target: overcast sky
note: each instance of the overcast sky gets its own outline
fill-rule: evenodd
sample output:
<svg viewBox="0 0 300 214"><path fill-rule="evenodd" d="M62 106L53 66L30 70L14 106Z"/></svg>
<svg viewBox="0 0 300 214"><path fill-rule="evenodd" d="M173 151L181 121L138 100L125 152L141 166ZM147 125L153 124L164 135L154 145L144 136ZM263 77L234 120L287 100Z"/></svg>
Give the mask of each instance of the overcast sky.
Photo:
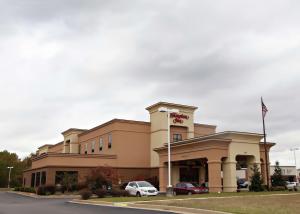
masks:
<svg viewBox="0 0 300 214"><path fill-rule="evenodd" d="M145 107L159 101L164 101L198 106L195 122L218 125L217 131L230 130L256 132L262 133L260 98L262 95L269 111L266 117L268 140L278 143L271 151L271 161L279 160L281 164L290 165L295 163L290 148L300 147L300 23L300 1L277 1L207 1L189 0L175 1L112 0L102 1L54 0L48 1L32 0L0 0L0 86L0 151L5 149L17 153L23 157L34 151L43 144L56 143L62 140L61 132L71 127L82 128L90 128L114 118L141 120L150 121ZM298 154L298 168L300 165L300 150Z"/></svg>

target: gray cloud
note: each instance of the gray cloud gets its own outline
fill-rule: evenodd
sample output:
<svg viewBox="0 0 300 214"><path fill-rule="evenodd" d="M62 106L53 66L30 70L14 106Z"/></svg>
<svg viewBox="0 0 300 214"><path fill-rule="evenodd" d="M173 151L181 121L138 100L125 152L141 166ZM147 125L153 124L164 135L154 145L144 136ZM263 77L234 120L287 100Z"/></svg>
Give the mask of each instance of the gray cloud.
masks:
<svg viewBox="0 0 300 214"><path fill-rule="evenodd" d="M272 161L278 160L285 164L293 164L288 156L290 147L300 146L299 113L300 100L298 96L300 73L300 41L299 37L300 29L298 22L300 5L299 1L252 1L247 3L239 1L219 1L218 3L209 1L87 1L0 1L0 54L1 60L0 97L2 105L0 107L0 150L5 149L15 151L23 156L33 151L42 144L59 142L62 138L59 133L70 127L90 128L115 117L142 120L148 120L148 114L143 108L160 100L199 106L196 116L197 122L216 124L219 130L235 130L261 132L260 96L264 97L269 110L267 117L267 127L269 139L278 143L272 152Z"/></svg>

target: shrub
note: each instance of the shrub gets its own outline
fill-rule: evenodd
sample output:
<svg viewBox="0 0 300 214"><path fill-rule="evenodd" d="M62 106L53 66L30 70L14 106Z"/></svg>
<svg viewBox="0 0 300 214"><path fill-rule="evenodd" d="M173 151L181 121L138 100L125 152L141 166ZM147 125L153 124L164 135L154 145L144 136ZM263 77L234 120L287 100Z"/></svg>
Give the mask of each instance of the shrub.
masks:
<svg viewBox="0 0 300 214"><path fill-rule="evenodd" d="M32 193L36 193L36 192L35 188L31 187L26 187L21 190L22 191Z"/></svg>
<svg viewBox="0 0 300 214"><path fill-rule="evenodd" d="M91 171L91 174L87 177L86 184L90 190L94 191L98 189L105 189L103 188L109 189L112 185L117 183L119 180L118 174L116 170L110 167L105 166L103 167L99 167Z"/></svg>
<svg viewBox="0 0 300 214"><path fill-rule="evenodd" d="M56 187L53 185L49 185L45 186L46 195L48 193L52 195L55 194L56 190Z"/></svg>
<svg viewBox="0 0 300 214"><path fill-rule="evenodd" d="M37 189L36 194L39 195L46 195L46 188L43 186L39 186Z"/></svg>
<svg viewBox="0 0 300 214"><path fill-rule="evenodd" d="M21 191L21 188L23 187L16 187L15 186L14 191Z"/></svg>
<svg viewBox="0 0 300 214"><path fill-rule="evenodd" d="M283 186L272 186L270 190L273 191L283 191L287 189Z"/></svg>
<svg viewBox="0 0 300 214"><path fill-rule="evenodd" d="M125 197L129 196L129 193L127 191L123 190L119 190L113 189L111 192L112 197Z"/></svg>
<svg viewBox="0 0 300 214"><path fill-rule="evenodd" d="M82 199L85 200L89 199L92 195L92 192L88 189L83 189L79 191L79 193Z"/></svg>
<svg viewBox="0 0 300 214"><path fill-rule="evenodd" d="M87 188L87 184L83 183L81 183L77 184L78 185L74 188L78 190L86 189Z"/></svg>
<svg viewBox="0 0 300 214"><path fill-rule="evenodd" d="M98 189L95 191L95 195L96 194L98 198L104 198L106 196L107 192L107 190L103 189Z"/></svg>

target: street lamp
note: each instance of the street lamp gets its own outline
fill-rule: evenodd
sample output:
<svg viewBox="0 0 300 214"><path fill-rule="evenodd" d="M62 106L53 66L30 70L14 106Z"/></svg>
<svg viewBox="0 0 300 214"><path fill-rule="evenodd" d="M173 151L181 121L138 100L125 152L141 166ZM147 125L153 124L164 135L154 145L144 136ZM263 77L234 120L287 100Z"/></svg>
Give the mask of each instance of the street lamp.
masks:
<svg viewBox="0 0 300 214"><path fill-rule="evenodd" d="M300 149L298 148L291 148L290 151L292 151L294 154L294 158L296 170L296 180L298 183L298 179L297 176L298 178L297 173L297 166L296 155L296 151Z"/></svg>
<svg viewBox="0 0 300 214"><path fill-rule="evenodd" d="M172 189L171 178L171 161L170 144L170 113L177 113L180 111L177 109L169 109L165 107L161 107L157 110L160 112L166 112L167 114L167 135L168 153L168 183L167 192L167 196L169 196L173 195Z"/></svg>
<svg viewBox="0 0 300 214"><path fill-rule="evenodd" d="M15 167L10 166L12 167L7 167L9 170L8 185L8 190L10 187L11 173L11 170Z"/></svg>

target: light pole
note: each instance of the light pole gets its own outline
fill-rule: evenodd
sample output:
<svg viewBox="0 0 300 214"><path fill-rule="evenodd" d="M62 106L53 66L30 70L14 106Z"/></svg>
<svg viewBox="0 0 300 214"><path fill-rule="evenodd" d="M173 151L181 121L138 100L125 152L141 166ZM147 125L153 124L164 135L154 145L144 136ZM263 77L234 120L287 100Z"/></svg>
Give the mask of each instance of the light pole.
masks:
<svg viewBox="0 0 300 214"><path fill-rule="evenodd" d="M11 173L11 170L15 167L10 166L12 167L7 167L9 170L8 183L8 190L10 187Z"/></svg>
<svg viewBox="0 0 300 214"><path fill-rule="evenodd" d="M299 150L299 148L291 148L290 151L292 151L294 153L294 157L296 172L296 176L295 179L296 177L296 182L298 182L297 169L296 153L297 150Z"/></svg>
<svg viewBox="0 0 300 214"><path fill-rule="evenodd" d="M172 196L173 194L171 180L171 159L170 142L170 113L177 113L180 111L177 109L169 109L165 107L161 107L157 110L160 112L166 112L167 114L167 135L168 153L168 181L167 192L167 196Z"/></svg>

